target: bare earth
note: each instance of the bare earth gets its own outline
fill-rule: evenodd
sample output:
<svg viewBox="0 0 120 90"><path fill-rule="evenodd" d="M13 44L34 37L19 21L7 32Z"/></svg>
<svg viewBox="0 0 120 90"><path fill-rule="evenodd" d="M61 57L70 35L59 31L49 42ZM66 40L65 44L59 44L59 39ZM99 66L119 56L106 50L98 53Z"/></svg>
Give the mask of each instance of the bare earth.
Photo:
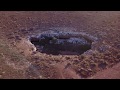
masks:
<svg viewBox="0 0 120 90"><path fill-rule="evenodd" d="M120 69L119 71L120 65L120 12L116 11L81 11L66 11L61 12L55 11L57 12L48 11L50 12L44 11L1 11L0 14L0 78L3 79L120 79ZM98 38L97 42L92 43L92 48L83 54L81 55L48 55L44 53L37 52L35 46L29 42L28 37L32 35L38 34L47 30L49 30L49 28L53 28L54 27L67 28L68 32L70 29L68 28L74 28L73 31L82 32L89 34L97 38Z"/></svg>

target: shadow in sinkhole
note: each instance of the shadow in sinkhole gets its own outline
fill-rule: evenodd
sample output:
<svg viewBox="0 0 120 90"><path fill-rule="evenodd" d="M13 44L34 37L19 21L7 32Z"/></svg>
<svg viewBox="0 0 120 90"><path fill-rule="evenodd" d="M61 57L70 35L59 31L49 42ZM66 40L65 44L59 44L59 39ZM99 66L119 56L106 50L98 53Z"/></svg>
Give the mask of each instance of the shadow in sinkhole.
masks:
<svg viewBox="0 0 120 90"><path fill-rule="evenodd" d="M81 37L77 37L74 35L69 34L71 33L61 32L63 33L58 32L56 33L44 33L38 36L31 36L30 39L29 39L32 44L34 44L37 49L37 51L41 52L42 53L50 54L55 55L78 55L82 54L88 50L92 48L91 47L92 41L91 40L87 38L87 39L83 37L79 36Z"/></svg>

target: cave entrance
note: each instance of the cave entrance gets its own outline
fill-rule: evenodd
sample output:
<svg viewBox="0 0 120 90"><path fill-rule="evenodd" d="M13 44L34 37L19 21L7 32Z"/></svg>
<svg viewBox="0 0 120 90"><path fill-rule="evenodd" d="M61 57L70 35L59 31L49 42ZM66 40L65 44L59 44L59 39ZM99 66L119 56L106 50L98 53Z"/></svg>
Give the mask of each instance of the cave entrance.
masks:
<svg viewBox="0 0 120 90"><path fill-rule="evenodd" d="M34 36L30 37L30 42L35 45L35 46L37 50L38 51L42 53L50 54L55 55L78 55L82 54L88 50L92 48L91 47L92 41L91 40L87 38L87 39L83 37L79 36L79 38L77 35L77 38L75 34L74 36L73 33L64 32L60 33L61 32L58 32L54 33L45 33L41 34L38 36Z"/></svg>

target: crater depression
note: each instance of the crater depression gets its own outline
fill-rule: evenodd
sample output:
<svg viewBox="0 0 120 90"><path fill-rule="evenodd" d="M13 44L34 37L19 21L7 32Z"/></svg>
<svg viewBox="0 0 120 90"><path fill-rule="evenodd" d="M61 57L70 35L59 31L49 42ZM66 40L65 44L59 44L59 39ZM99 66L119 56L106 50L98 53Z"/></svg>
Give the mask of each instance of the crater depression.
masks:
<svg viewBox="0 0 120 90"><path fill-rule="evenodd" d="M50 33L50 31L42 33L38 35L31 36L29 39L32 44L34 44L34 45L39 52L48 54L57 55L78 55L82 54L88 50L91 49L91 45L93 41L92 39L87 36L87 34L85 35L86 34L82 34L78 32L72 32L60 31L54 30L56 31L51 31Z"/></svg>

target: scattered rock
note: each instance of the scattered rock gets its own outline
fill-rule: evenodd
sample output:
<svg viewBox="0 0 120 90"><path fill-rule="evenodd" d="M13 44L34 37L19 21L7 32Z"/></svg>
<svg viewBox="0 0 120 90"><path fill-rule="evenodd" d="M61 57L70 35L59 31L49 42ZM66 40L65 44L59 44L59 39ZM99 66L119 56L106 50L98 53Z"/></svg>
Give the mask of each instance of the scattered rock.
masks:
<svg viewBox="0 0 120 90"><path fill-rule="evenodd" d="M69 62L65 67L66 70L71 64Z"/></svg>
<svg viewBox="0 0 120 90"><path fill-rule="evenodd" d="M89 72L88 71L84 69L81 69L76 72L83 78L87 78L89 76Z"/></svg>
<svg viewBox="0 0 120 90"><path fill-rule="evenodd" d="M68 60L71 58L69 57L64 57Z"/></svg>
<svg viewBox="0 0 120 90"><path fill-rule="evenodd" d="M73 60L73 64L77 64L81 61L78 60Z"/></svg>
<svg viewBox="0 0 120 90"><path fill-rule="evenodd" d="M98 66L94 63L93 63L89 65L91 66L90 67L92 70L96 68Z"/></svg>
<svg viewBox="0 0 120 90"><path fill-rule="evenodd" d="M102 63L98 64L98 67L102 69L105 69L107 65L107 63L105 62L100 62Z"/></svg>

